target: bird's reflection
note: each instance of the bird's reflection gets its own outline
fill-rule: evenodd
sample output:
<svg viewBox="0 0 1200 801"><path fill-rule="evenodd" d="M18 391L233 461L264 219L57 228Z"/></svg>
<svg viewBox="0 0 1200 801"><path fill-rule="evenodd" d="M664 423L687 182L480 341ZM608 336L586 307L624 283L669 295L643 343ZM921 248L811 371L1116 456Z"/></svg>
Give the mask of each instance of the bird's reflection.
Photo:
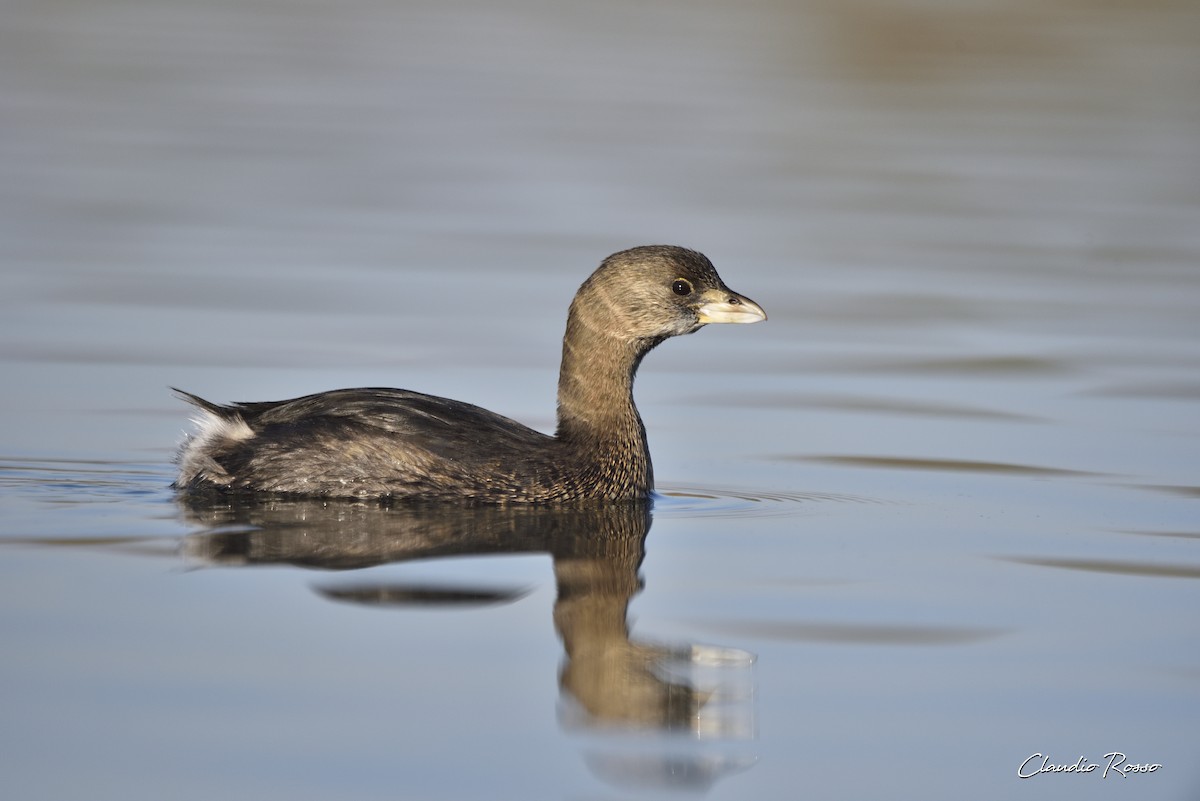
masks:
<svg viewBox="0 0 1200 801"><path fill-rule="evenodd" d="M643 588L639 571L652 518L649 502L580 507L400 505L260 498L186 496L179 499L190 522L204 529L185 538L185 555L193 564L232 565L290 564L314 568L342 570L441 557L544 552L552 557L557 593L552 620L566 652L559 675L564 725L570 728L655 730L687 733L692 739L737 740L754 736L748 691L730 691L721 680L704 685L691 680L700 666L749 664L751 657L740 651L696 645L666 646L631 639L627 613L632 598ZM323 583L318 591L332 600L375 605L469 605L515 601L528 591L521 587L403 584L392 582L377 585ZM636 770L619 770L625 755L609 753L587 755L588 762L602 778L648 774L656 777L654 783L671 783L670 777L686 775L688 789L703 789L730 771L744 769L752 760L708 752L681 757L695 762L690 771L679 772L680 754L663 755L665 770L645 770L647 754L638 752Z"/></svg>

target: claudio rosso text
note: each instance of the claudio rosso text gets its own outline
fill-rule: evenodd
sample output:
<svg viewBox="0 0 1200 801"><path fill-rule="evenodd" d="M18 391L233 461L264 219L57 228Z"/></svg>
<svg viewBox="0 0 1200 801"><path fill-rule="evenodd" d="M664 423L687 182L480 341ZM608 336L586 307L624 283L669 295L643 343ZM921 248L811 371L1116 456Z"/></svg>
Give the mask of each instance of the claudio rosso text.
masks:
<svg viewBox="0 0 1200 801"><path fill-rule="evenodd" d="M1018 778L1027 779L1050 774L1089 774L1099 771L1100 777L1105 779L1116 776L1125 778L1153 773L1162 768L1162 763L1130 761L1126 754L1118 751L1112 751L1103 755L1101 762L1093 762L1083 755L1073 762L1055 762L1048 754L1034 753L1027 757L1017 769Z"/></svg>

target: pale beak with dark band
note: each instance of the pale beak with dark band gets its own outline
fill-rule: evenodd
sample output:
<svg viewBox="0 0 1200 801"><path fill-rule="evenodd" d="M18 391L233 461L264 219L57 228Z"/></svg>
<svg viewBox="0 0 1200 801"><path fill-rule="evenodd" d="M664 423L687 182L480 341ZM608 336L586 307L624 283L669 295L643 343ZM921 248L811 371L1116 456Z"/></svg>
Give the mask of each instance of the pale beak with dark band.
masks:
<svg viewBox="0 0 1200 801"><path fill-rule="evenodd" d="M767 316L764 310L752 300L726 289L707 289L700 296L701 303L697 308L699 320L702 324L717 323L753 323L766 320Z"/></svg>

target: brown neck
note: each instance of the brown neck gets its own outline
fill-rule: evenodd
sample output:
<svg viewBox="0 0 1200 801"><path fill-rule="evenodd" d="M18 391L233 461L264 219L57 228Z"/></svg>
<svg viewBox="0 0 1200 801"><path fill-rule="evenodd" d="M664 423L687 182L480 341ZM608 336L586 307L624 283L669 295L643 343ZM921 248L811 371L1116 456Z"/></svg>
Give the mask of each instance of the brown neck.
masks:
<svg viewBox="0 0 1200 801"><path fill-rule="evenodd" d="M653 481L644 428L633 401L632 392L634 375L642 357L658 342L617 337L589 317L597 315L595 311L581 311L573 303L564 340L558 391L558 439L581 448L581 453L595 460L602 475L610 474L606 468L621 464L626 469L611 472L611 478L630 485L634 492L648 492Z"/></svg>

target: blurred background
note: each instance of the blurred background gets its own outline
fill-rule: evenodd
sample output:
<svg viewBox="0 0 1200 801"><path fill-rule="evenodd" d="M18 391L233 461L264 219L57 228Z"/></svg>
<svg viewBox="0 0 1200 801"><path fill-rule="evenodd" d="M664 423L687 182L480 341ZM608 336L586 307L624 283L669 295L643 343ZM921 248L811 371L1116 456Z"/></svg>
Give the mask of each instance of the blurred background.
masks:
<svg viewBox="0 0 1200 801"><path fill-rule="evenodd" d="M0 770L14 798L606 797L689 790L712 798L909 797L1196 798L1198 515L1200 458L1200 4L1167 0L664 0L660 2L197 0L6 0L0 13L0 371L0 628L8 656L0 662ZM708 752L676 739L591 740L556 713L562 647L549 618L556 591L544 556L404 567L410 580L470 576L521 600L483 614L370 613L317 596L305 570L180 570L205 541L170 493L171 459L190 412L168 394L172 384L217 401L277 399L344 386L394 385L463 399L550 431L562 327L573 291L607 253L657 241L704 250L730 285L768 310L766 325L713 327L649 355L637 383L661 491L639 578L640 540L620 573L642 638L716 644L759 656L729 744ZM1090 777L1015 779L1020 761L1039 750L1062 763L1116 749L1166 768L1122 783Z"/></svg>
<svg viewBox="0 0 1200 801"><path fill-rule="evenodd" d="M556 369L560 319L578 281L608 252L649 241L685 244L709 253L730 285L767 304L777 327L740 332L736 345L796 353L817 338L878 347L880 326L908 316L928 336L935 323L971 319L971 350L1040 349L1089 334L1118 349L1131 338L1193 336L1200 204L1200 19L1192 3L1091 1L823 2L492 3L130 2L7 2L0 31L0 265L8 402L36 412L48 401L28 363L78 364L102 398L131 379L89 368L132 363L172 368L154 376L207 393L272 391L272 386L223 385L229 366L394 369L407 362L468 367L495 362L479 341L498 338L511 364ZM183 366L222 368L218 376L196 379ZM8 414L5 437L32 437ZM451 304L466 320L442 324ZM416 337L396 319L419 321Z"/></svg>

